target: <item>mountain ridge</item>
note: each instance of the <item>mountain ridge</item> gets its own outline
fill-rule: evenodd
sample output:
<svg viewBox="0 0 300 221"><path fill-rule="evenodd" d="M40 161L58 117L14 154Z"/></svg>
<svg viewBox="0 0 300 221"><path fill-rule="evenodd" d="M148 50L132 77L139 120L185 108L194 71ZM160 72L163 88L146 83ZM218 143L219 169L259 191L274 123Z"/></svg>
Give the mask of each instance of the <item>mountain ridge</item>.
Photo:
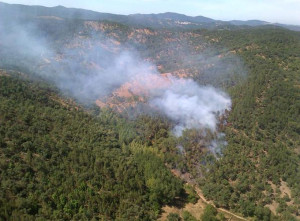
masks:
<svg viewBox="0 0 300 221"><path fill-rule="evenodd" d="M300 26L294 25L275 23L253 19L244 21L240 20L235 20L225 21L217 20L203 16L190 16L183 14L173 12L142 14L137 13L133 14L125 15L93 11L93 10L74 8L70 8L60 5L52 7L48 7L35 5L9 4L8 3L0 2L0 6L1 14L5 16L15 16L18 14L19 17L50 16L55 16L67 19L98 20L106 20L120 23L130 25L144 26L154 28L176 28L199 29L199 28L214 29L222 28L228 29L241 28L244 26L253 27L257 26L272 25L296 31L300 31Z"/></svg>
<svg viewBox="0 0 300 221"><path fill-rule="evenodd" d="M261 21L253 20L249 22L255 27L244 25L236 26L218 21L196 24L194 18L174 13L116 17L105 13L104 18L120 18L120 22L109 20L84 20L82 18L97 17L98 13L75 14L81 9L70 10L58 5L53 10L34 8L21 9L14 6L7 10L0 4L0 156L0 219L13 220L19 217L34 219L118 220L154 220L162 215L168 219L181 217L185 220L203 220L212 207L201 204L195 212L181 208L182 204L194 207L198 197L203 197L220 209L215 211L211 220L241 220L225 215L224 211L230 211L249 220L288 221L300 219L300 169L299 81L300 65L300 33L269 24L259 26ZM200 85L217 87L227 92L232 100L232 109L219 119L218 134L208 133L203 134L202 130L189 129L184 132L182 137L175 137L172 133L177 120L169 119L165 112L158 115L151 112L142 104L132 108L125 105L147 99L147 94L139 96L121 78L135 71L137 79L143 78L143 85L159 85L157 80L146 81L145 74L153 71L160 77L172 75L176 78L188 78ZM176 178L177 173L183 181L194 179L196 188L189 188ZM165 210L165 204L176 205L180 201L177 210ZM174 110L181 99L168 104ZM148 67L138 67L145 62L153 64ZM178 87L171 87L170 92L179 91ZM95 99L100 97L103 101L100 106ZM156 89L155 99L162 97ZM121 53L134 50L132 55ZM194 87L188 87L187 91L192 92ZM202 193L197 196L197 187ZM126 66L118 65L125 61Z"/></svg>

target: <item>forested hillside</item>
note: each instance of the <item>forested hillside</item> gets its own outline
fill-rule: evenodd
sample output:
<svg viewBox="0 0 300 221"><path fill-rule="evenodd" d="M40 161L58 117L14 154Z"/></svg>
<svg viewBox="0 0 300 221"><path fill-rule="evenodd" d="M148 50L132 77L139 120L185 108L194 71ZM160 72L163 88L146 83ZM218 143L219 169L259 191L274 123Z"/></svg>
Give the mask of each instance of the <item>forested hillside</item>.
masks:
<svg viewBox="0 0 300 221"><path fill-rule="evenodd" d="M216 28L190 28L147 27L148 23L139 26L115 20L125 18L117 15L103 14L107 20L90 19L86 17L62 17L44 16L42 10L38 16L13 17L3 14L0 20L0 121L0 220L17 220L21 217L28 220L156 220L163 214L162 207L170 205L182 212L165 215L170 220L230 220L233 216L224 216L219 207L250 220L300 220L300 33L273 26ZM151 109L147 99L147 92L141 95L134 92L135 83L118 80L132 70L144 77L140 70L155 73L156 78L147 78L149 85L166 84L175 79L179 82L192 82L204 88L211 87L230 95L232 106L221 115L214 113L218 117L215 130L199 127L185 129L179 137L173 132L180 119L170 119L167 114ZM189 201L196 207L195 217L183 210ZM125 51L134 51L138 56L116 58ZM180 16L172 14L161 14L148 22L160 22L160 16ZM197 211L197 202L202 193L205 198ZM58 7L50 9L57 14L66 9ZM150 64L147 68L138 69L139 63ZM119 68L110 68L114 65L127 63ZM105 74L114 76L108 82ZM89 78L98 74L104 78ZM97 15L87 11L86 16ZM107 89L103 96L101 88ZM189 186L183 185L187 181Z"/></svg>
<svg viewBox="0 0 300 221"><path fill-rule="evenodd" d="M170 203L174 197L180 195L183 183L172 175L154 149L146 145L141 135L137 134L125 120L108 111L102 111L96 116L85 113L80 107L67 103L56 94L49 87L15 78L0 76L0 129L1 161L0 165L1 179L0 216L2 220L23 218L30 220L41 217L52 220L62 219L66 220L73 219L79 220L96 218L102 220L152 220L156 218L162 204Z"/></svg>
<svg viewBox="0 0 300 221"><path fill-rule="evenodd" d="M203 184L203 191L208 198L213 199L219 206L233 209L242 213L246 216L256 216L258 220L269 220L270 212L265 208L270 208L274 214L280 214L279 220L292 220L296 218L289 214L299 215L300 184L299 155L300 98L299 87L300 65L299 60L300 38L299 34L282 30L271 29L265 30L258 30L252 31L245 31L213 33L214 36L219 37L220 43L241 56L249 68L249 75L246 81L240 85L229 89L234 101L233 108L228 118L229 126L225 129L228 145L225 149L223 157L211 167Z"/></svg>

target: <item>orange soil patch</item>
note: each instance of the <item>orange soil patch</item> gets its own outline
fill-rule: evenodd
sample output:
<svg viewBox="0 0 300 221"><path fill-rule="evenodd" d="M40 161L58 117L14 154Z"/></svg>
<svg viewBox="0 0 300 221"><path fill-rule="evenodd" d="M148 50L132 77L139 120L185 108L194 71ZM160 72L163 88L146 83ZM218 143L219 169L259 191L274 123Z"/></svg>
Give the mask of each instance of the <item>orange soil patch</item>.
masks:
<svg viewBox="0 0 300 221"><path fill-rule="evenodd" d="M259 57L263 59L266 60L266 57L262 54L257 54L254 56Z"/></svg>
<svg viewBox="0 0 300 221"><path fill-rule="evenodd" d="M115 109L119 111L125 108L130 107L134 107L139 102L143 102L146 100L143 98L148 96L152 90L160 89L168 87L171 83L169 78L170 74L155 75L153 74L146 77L141 75L141 77L125 83L120 87L114 91L110 96L103 99L98 99L95 104L102 108L105 107L109 107Z"/></svg>
<svg viewBox="0 0 300 221"><path fill-rule="evenodd" d="M291 191L286 182L282 180L279 187L280 191L280 197L282 198L286 195L288 195L289 198L291 198ZM276 211L279 205L274 199L271 204L266 205L276 216L277 214L277 212ZM276 188L277 188L275 184L274 184L270 181L268 181L272 188L274 193L276 192ZM293 200L289 201L291 202L287 202L288 205L293 205ZM299 216L296 217L299 218Z"/></svg>
<svg viewBox="0 0 300 221"><path fill-rule="evenodd" d="M6 71L2 70L0 70L0 76L9 76Z"/></svg>
<svg viewBox="0 0 300 221"><path fill-rule="evenodd" d="M256 44L252 44L245 47L246 50L258 49L260 47Z"/></svg>
<svg viewBox="0 0 300 221"><path fill-rule="evenodd" d="M276 209L277 209L279 205L276 201L272 201L272 204L269 204L265 206L270 209L273 214L277 215Z"/></svg>
<svg viewBox="0 0 300 221"><path fill-rule="evenodd" d="M176 72L170 73L156 74L142 75L135 78L125 83L115 90L108 96L104 98L100 98L96 101L96 105L97 105L101 108L105 107L109 107L116 110L121 112L126 108L130 107L134 107L141 102L145 102L145 98L148 97L154 91L167 88L171 85L173 80L172 77L175 76L181 79L189 76L184 70L179 70ZM156 68L155 67L149 67L150 74L153 71L151 70ZM181 80L178 81L181 82Z"/></svg>
<svg viewBox="0 0 300 221"><path fill-rule="evenodd" d="M55 16L38 16L38 18L46 19L59 20L65 20L63 18Z"/></svg>
<svg viewBox="0 0 300 221"><path fill-rule="evenodd" d="M91 21L88 21L84 22L84 25L87 27L89 27L97 31L104 31L108 29L112 29L112 27L107 24L99 23L101 22Z"/></svg>
<svg viewBox="0 0 300 221"><path fill-rule="evenodd" d="M280 189L281 193L281 197L283 197L287 194L289 197L290 199L291 197L291 191L289 187L288 187L286 182L281 180L281 184Z"/></svg>
<svg viewBox="0 0 300 221"><path fill-rule="evenodd" d="M216 38L209 39L213 42L219 42L219 39L217 38Z"/></svg>
<svg viewBox="0 0 300 221"><path fill-rule="evenodd" d="M146 77L142 76L141 78L134 79L133 81L129 82L127 82L114 92L113 93L114 95L118 95L120 97L126 97L134 95L148 95L151 90L157 89L164 88L170 85L170 81L168 77L170 75L154 75L154 74Z"/></svg>

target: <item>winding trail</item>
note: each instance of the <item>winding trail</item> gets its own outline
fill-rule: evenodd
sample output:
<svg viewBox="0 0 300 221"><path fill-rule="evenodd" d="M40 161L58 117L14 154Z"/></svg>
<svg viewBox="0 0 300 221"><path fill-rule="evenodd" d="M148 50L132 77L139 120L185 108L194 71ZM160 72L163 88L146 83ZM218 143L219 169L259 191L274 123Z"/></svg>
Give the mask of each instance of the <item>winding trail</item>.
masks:
<svg viewBox="0 0 300 221"><path fill-rule="evenodd" d="M233 213L227 210L222 208L218 208L211 202L206 200L206 199L203 195L201 190L197 186L193 185L195 189L195 190L200 198L201 198L201 200L207 204L209 204L215 207L217 210L230 215L236 218L244 221L248 221L247 219Z"/></svg>
<svg viewBox="0 0 300 221"><path fill-rule="evenodd" d="M191 178L190 174L186 173L187 174L182 174L177 170L171 170L171 171L174 175L178 177L188 184L192 186L194 186L193 187L197 193L197 194L204 203L211 205L217 209L217 210L227 214L228 215L232 217L234 217L239 220L245 221L249 221L249 220L243 217L233 213L228 210L224 209L225 208L220 208L216 207L212 201L208 201L204 196L201 190L197 185ZM231 220L231 219L232 218L228 219Z"/></svg>

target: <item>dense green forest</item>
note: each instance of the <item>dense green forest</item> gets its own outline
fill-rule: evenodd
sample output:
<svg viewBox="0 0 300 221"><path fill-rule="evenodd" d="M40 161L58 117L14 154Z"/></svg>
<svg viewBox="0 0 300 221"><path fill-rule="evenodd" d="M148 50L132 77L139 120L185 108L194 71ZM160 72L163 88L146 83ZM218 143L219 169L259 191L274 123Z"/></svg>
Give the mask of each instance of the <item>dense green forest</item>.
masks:
<svg viewBox="0 0 300 221"><path fill-rule="evenodd" d="M296 219L290 214L299 215L300 203L300 184L299 180L300 174L299 166L300 100L299 86L300 66L299 60L300 42L300 34L278 29L270 29L264 30L258 29L251 31L219 32L211 34L220 38L219 47L225 46L239 54L249 68L249 74L245 82L229 89L234 101L232 110L228 118L229 125L225 130L228 145L224 150L224 156L212 166L206 176L205 181L201 181L205 196L215 201L216 205L240 212L246 216L255 216L257 220L270 220L270 212L267 205L277 203L278 207L273 212L280 214L278 220L292 220ZM285 184L291 189L291 193L282 191Z"/></svg>
<svg viewBox="0 0 300 221"><path fill-rule="evenodd" d="M169 170L165 167L161 158L153 148L146 145L142 134L137 134L130 123L113 113L102 110L94 110L92 114L88 114L79 107L66 103L49 87L16 78L1 76L0 81L0 127L1 161L0 165L1 181L0 213L3 220L19 218L30 219L44 218L54 220L61 219L90 220L94 218L102 220L152 220L156 218L162 204L168 203L182 192L182 182L173 176Z"/></svg>
<svg viewBox="0 0 300 221"><path fill-rule="evenodd" d="M223 208L251 220L291 221L300 219L300 33L273 26L209 29L177 29L137 27L110 21L89 21L74 19L58 20L30 18L20 19L21 25L36 25L38 35L45 36L48 43L61 55L66 48L75 48L73 52L83 55L93 48L76 46L80 39L87 39L87 45L106 47L104 39L113 39L113 43L108 44L112 49L135 48L143 59L152 61L161 73L173 72L175 76L191 78L201 85L212 85L228 92L232 100L232 107L221 120L217 130L224 136L217 154L210 150L211 141L217 138L217 133L192 129L184 131L182 137L175 137L172 132L174 122L170 122L165 116L140 114L132 116L117 112L112 109L83 104L71 98L43 78L38 71L59 75L50 66L60 59L39 57L39 64L35 64L37 58L17 53L10 53L11 47L0 44L0 68L13 70L0 72L0 220L54 220L156 220L162 213L162 206L171 205L179 199L186 203L195 203L200 199L195 190L184 188L183 181L172 174L174 170L183 175L188 174L191 182L199 187L207 200L211 200L216 207L208 205L201 216L200 220L227 220L217 208ZM171 213L166 217L170 220L198 220L185 210L182 215ZM123 98L115 97L116 105L122 104ZM99 64L105 66L106 58Z"/></svg>

